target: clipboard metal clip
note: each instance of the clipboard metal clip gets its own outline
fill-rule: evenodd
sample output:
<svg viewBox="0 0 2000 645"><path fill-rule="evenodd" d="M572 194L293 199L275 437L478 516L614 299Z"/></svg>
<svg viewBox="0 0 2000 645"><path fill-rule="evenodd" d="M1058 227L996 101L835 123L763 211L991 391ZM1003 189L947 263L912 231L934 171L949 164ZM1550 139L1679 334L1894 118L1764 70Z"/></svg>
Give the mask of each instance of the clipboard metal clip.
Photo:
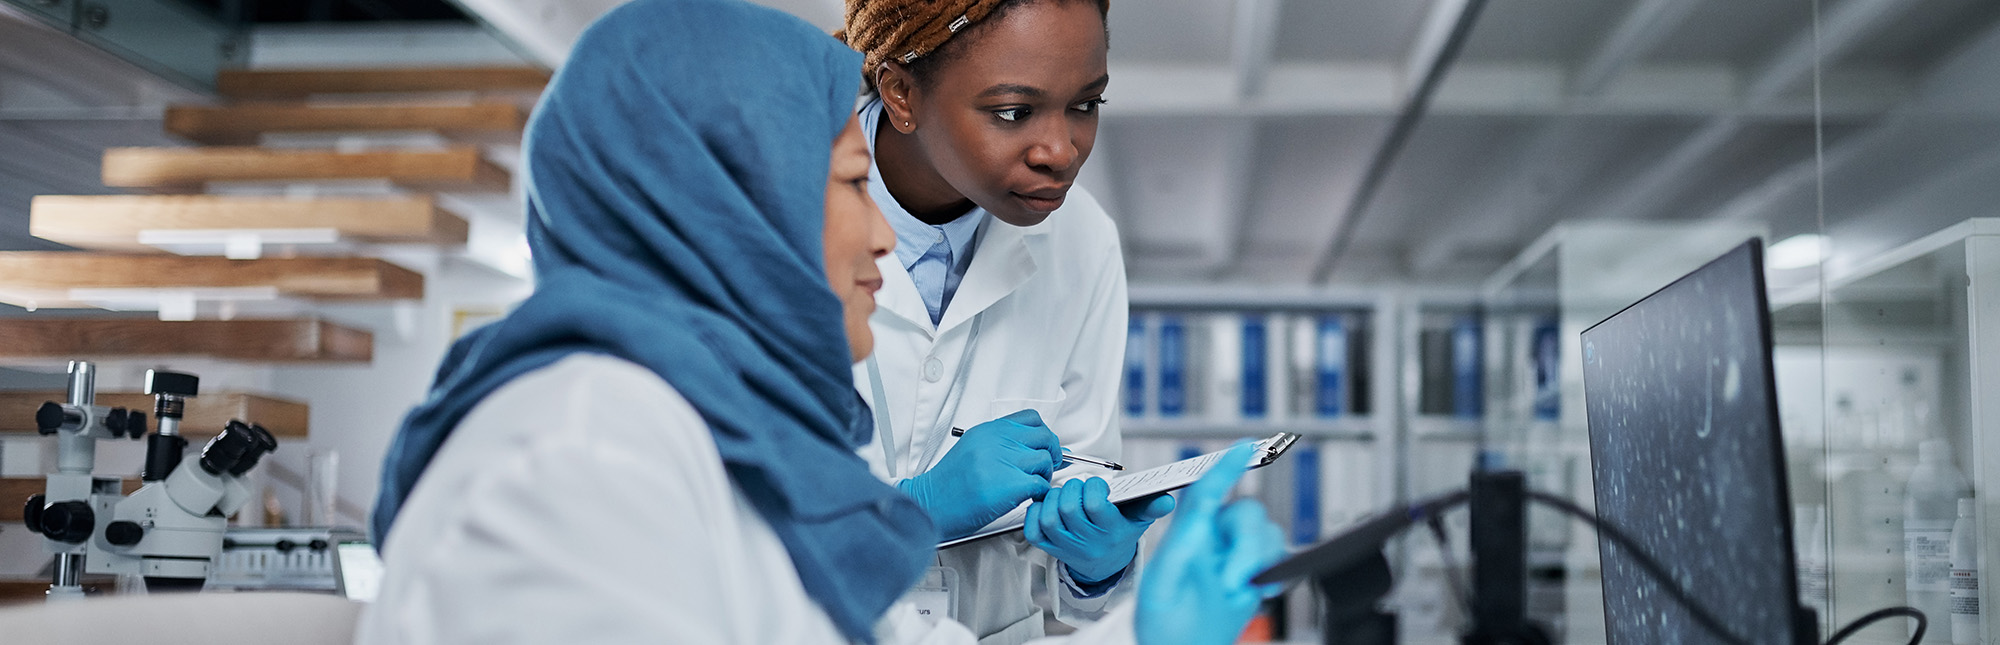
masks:
<svg viewBox="0 0 2000 645"><path fill-rule="evenodd" d="M1265 440L1259 448L1261 455L1255 466L1259 467L1267 465L1273 462L1302 437L1296 433L1282 432Z"/></svg>

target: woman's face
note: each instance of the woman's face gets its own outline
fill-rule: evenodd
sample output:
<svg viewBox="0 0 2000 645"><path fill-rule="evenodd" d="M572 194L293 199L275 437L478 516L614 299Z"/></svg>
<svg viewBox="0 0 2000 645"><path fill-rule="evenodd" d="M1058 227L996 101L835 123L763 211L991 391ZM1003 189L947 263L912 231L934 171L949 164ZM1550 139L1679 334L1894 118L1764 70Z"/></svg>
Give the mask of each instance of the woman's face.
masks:
<svg viewBox="0 0 2000 645"><path fill-rule="evenodd" d="M874 295L882 285L882 277L874 261L890 252L895 242L894 233L870 197L868 191L870 157L858 119L850 118L845 128L834 141L825 202L824 251L825 267L830 286L842 303L844 327L854 361L859 362L873 351L873 339L867 322L875 307Z"/></svg>
<svg viewBox="0 0 2000 645"><path fill-rule="evenodd" d="M1094 144L1098 126L1098 108L1108 81L1106 28L1095 1L1041 0L1011 9L1001 20L966 34L957 56L943 62L925 87L913 82L906 84L908 117L921 148L939 175L958 192L1011 226L1037 225L1061 205Z"/></svg>

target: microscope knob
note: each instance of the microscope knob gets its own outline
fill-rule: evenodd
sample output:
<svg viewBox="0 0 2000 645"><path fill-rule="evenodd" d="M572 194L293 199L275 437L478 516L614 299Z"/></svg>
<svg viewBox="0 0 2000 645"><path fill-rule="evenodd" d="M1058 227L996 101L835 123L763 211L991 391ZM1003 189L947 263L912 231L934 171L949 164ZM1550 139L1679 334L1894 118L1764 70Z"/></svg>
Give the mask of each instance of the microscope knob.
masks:
<svg viewBox="0 0 2000 645"><path fill-rule="evenodd" d="M105 532L105 538L109 543L119 546L131 546L140 542L144 536L144 528L135 522L122 520L110 522L107 526Z"/></svg>
<svg viewBox="0 0 2000 645"><path fill-rule="evenodd" d="M49 435L54 434L68 421L63 405L52 401L43 403L36 413L36 421L38 432L42 435Z"/></svg>
<svg viewBox="0 0 2000 645"><path fill-rule="evenodd" d="M37 492L28 498L23 509L23 519L29 530L34 533L41 533L41 520L46 501L45 495Z"/></svg>
<svg viewBox="0 0 2000 645"><path fill-rule="evenodd" d="M114 437L122 437L126 431L127 426L128 412L125 408L119 407L114 407L107 414L105 420L105 425Z"/></svg>
<svg viewBox="0 0 2000 645"><path fill-rule="evenodd" d="M127 418L127 424L126 428L129 438L133 440L139 440L143 438L146 433L147 427L147 413L137 410L131 410Z"/></svg>
<svg viewBox="0 0 2000 645"><path fill-rule="evenodd" d="M94 514L89 504L79 500L69 500L48 505L43 511L40 518L41 532L50 539L73 544L80 543L87 539L94 530Z"/></svg>

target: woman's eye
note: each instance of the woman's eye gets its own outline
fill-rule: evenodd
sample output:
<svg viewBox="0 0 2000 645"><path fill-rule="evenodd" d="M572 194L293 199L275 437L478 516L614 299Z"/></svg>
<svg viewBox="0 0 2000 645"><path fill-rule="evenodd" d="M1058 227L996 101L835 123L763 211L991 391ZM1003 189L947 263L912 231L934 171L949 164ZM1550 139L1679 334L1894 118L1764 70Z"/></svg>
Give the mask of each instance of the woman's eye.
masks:
<svg viewBox="0 0 2000 645"><path fill-rule="evenodd" d="M1016 122L1027 117L1030 111L1025 108L1010 108L992 111L994 115L1001 120L1009 122Z"/></svg>
<svg viewBox="0 0 2000 645"><path fill-rule="evenodd" d="M865 177L857 179L850 180L849 184L857 190L865 192L869 183L869 179Z"/></svg>
<svg viewBox="0 0 2000 645"><path fill-rule="evenodd" d="M1098 98L1085 101L1071 108L1085 114L1093 114L1097 112L1101 106L1107 102L1105 99Z"/></svg>

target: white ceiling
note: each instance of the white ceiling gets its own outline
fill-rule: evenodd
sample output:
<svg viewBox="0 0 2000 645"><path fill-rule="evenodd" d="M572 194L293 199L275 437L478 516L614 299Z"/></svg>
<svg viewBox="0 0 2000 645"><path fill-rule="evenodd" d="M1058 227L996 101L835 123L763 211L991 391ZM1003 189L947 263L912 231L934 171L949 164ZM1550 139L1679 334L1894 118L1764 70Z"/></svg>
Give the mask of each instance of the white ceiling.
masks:
<svg viewBox="0 0 2000 645"><path fill-rule="evenodd" d="M1434 99L1385 173L1369 207L1350 213L1354 195L1454 24L1472 0L1118 0L1111 7L1112 85L1099 144L1082 180L1120 220L1134 283L1311 283L1330 261L1333 283L1473 285L1559 220L1613 218L1643 220L1726 218L1768 223L1779 236L1820 228L1817 140L1824 139L1826 226L1890 245L2000 203L2000 3L1989 0L1541 0L1488 0ZM23 119L23 101L68 77L81 45L23 40L0 32L0 223L0 244L24 249L26 194L94 191L96 150L161 142L156 122ZM615 0L460 0L530 53L552 61L580 27ZM100 78L50 106L74 109L144 109L177 94L136 72L121 80L103 61L88 64ZM839 0L765 0L831 30L840 18ZM1815 88L1826 127L1815 128ZM66 60L62 72L50 73L47 60Z"/></svg>

